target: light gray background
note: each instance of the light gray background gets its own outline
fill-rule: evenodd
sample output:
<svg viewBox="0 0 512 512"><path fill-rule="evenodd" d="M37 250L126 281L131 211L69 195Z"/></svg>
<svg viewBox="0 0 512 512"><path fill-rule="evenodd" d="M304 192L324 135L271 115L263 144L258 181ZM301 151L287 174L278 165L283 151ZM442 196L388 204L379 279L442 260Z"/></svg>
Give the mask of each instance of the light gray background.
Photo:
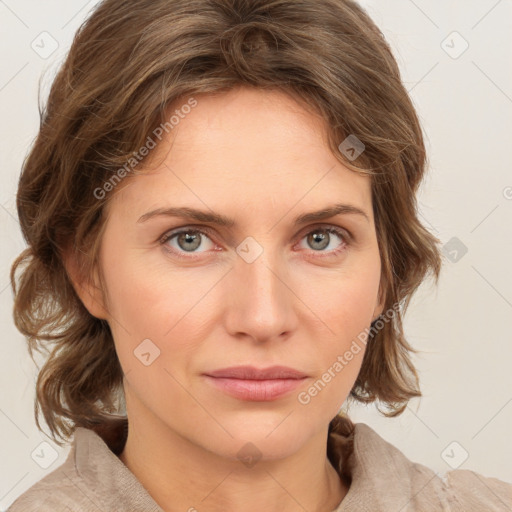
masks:
<svg viewBox="0 0 512 512"><path fill-rule="evenodd" d="M512 0L447 1L403 0L364 0L363 4L391 43L407 87L418 110L426 133L431 167L420 195L421 219L448 246L438 289L428 282L418 292L405 320L407 339L423 353L415 359L420 373L424 398L411 402L403 416L390 420L379 415L372 406L351 408L352 419L366 422L409 457L442 473L456 466L512 482L512 379L511 375L512 339L509 327L512 316L512 275L510 271L512 230L512 174L510 164L512 125ZM12 294L7 280L11 262L24 247L15 213L15 190L21 164L38 129L37 90L40 73L49 68L47 82L68 50L73 34L96 2L72 1L0 0L0 152L2 165L0 172L0 323L3 333L0 348L0 457L0 510L4 510L18 495L65 460L69 447L61 449L36 429L33 414L35 368L27 354L25 342L12 323ZM45 31L58 42L58 49L49 56L39 54L51 51L52 41Z"/></svg>

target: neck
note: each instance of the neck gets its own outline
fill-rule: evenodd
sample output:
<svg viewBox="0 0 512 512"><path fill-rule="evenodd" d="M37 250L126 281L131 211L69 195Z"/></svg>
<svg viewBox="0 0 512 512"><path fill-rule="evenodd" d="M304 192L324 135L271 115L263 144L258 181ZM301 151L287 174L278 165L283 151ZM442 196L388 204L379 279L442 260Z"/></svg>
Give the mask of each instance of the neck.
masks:
<svg viewBox="0 0 512 512"><path fill-rule="evenodd" d="M298 452L284 459L270 460L259 460L254 466L246 466L238 460L227 459L197 445L162 423L149 421L144 415L133 414L134 421L130 420L126 443L119 458L138 479L156 502L166 512L184 510L192 512L203 510L211 512L232 512L242 510L246 512L293 512L305 510L313 512L333 512L349 490L329 461L326 455L327 431L319 433Z"/></svg>

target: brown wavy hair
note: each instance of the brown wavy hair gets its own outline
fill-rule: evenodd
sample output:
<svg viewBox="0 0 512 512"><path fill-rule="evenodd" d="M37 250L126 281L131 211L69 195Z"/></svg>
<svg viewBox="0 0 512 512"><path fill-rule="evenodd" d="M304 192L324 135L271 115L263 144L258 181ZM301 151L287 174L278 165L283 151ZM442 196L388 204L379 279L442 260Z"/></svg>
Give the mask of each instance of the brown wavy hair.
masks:
<svg viewBox="0 0 512 512"><path fill-rule="evenodd" d="M13 263L11 271L15 326L26 336L31 358L36 350L46 356L37 378L34 410L38 429L41 412L53 436L67 440L77 426L99 429L114 418L123 406L122 373L108 322L92 316L78 297L62 261L66 250L73 247L80 275L89 278L95 269L105 221L105 209L115 192L97 194L137 152L160 125L168 121L169 108L181 98L220 93L242 86L284 91L326 121L329 148L348 169L371 176L372 200L382 266L381 291L385 297L384 309L397 312L381 328L370 331L362 367L349 397L359 402L375 402L386 417L401 414L411 398L421 396L418 376L409 356L416 351L406 342L401 319L415 290L430 272L437 284L441 266L438 240L419 222L416 195L428 163L421 126L389 46L380 30L356 2L349 0L103 0L78 29L69 52L53 82L46 104L39 107L40 129L22 167L17 195L17 208L22 232L28 246ZM363 153L352 161L337 148L351 134L365 145ZM135 166L129 174L136 175L142 166ZM329 427L340 422L336 417Z"/></svg>

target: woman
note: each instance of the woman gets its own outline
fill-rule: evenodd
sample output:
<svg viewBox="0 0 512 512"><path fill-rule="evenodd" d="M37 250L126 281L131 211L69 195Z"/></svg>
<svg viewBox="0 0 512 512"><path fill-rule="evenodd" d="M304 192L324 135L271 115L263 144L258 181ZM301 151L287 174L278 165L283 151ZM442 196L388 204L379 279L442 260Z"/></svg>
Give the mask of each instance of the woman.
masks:
<svg viewBox="0 0 512 512"><path fill-rule="evenodd" d="M416 194L425 171L425 149L418 118L400 79L399 69L380 31L356 3L342 0L126 0L104 0L80 29L52 87L38 137L23 167L17 200L20 223L29 247L12 265L16 326L28 337L30 349L53 346L37 380L36 422L41 412L57 443L74 437L68 460L15 501L9 510L196 511L509 510L512 506L512 485L468 471L452 471L443 479L428 468L412 462L365 424L353 424L339 409L347 399L377 403L388 417L400 414L411 398L422 396L401 321L413 293L430 272L437 281L441 264L437 239L417 220Z"/></svg>

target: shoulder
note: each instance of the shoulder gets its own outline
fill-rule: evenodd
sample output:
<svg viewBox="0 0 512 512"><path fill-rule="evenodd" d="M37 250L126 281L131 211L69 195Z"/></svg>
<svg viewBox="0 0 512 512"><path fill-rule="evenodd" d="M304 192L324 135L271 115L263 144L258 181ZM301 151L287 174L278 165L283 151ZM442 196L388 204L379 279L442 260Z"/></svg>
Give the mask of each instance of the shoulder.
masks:
<svg viewBox="0 0 512 512"><path fill-rule="evenodd" d="M480 512L484 510L490 512L503 512L512 510L512 484L467 470L453 470L443 474L438 473L424 465L411 461L397 448L385 440L370 427L363 423L355 423L353 432L352 451L346 462L349 466L351 481L348 493L343 502L343 512L354 510L379 510L383 512L390 510L421 511ZM338 434L340 444L344 442Z"/></svg>
<svg viewBox="0 0 512 512"><path fill-rule="evenodd" d="M86 510L87 500L86 495L81 495L79 486L83 485L82 480L76 470L76 445L74 442L64 463L33 485L14 501L6 512L32 512L39 511L44 512L58 510L74 510L78 506ZM90 502L88 507L91 508Z"/></svg>
<svg viewBox="0 0 512 512"><path fill-rule="evenodd" d="M486 511L512 511L512 484L492 477L487 477L470 470L462 470L460 469L447 472L444 478L445 483L449 493L458 502L460 511L483 510L484 505Z"/></svg>
<svg viewBox="0 0 512 512"><path fill-rule="evenodd" d="M127 510L138 511L161 512L161 508L156 504L143 486L97 433L89 429L78 427L75 432L71 449L64 463L31 487L11 504L7 512L21 512L90 511L94 510L111 511L122 511Z"/></svg>
<svg viewBox="0 0 512 512"><path fill-rule="evenodd" d="M489 511L504 512L512 509L512 484L478 474L472 471L459 469L440 474L421 464L411 461L397 448L386 441L367 425L362 423L356 424L355 447L367 467L373 463L374 467L371 473L376 487L378 478L383 481L382 492L386 486L389 493L396 494L412 506L411 510L449 510L454 512Z"/></svg>

